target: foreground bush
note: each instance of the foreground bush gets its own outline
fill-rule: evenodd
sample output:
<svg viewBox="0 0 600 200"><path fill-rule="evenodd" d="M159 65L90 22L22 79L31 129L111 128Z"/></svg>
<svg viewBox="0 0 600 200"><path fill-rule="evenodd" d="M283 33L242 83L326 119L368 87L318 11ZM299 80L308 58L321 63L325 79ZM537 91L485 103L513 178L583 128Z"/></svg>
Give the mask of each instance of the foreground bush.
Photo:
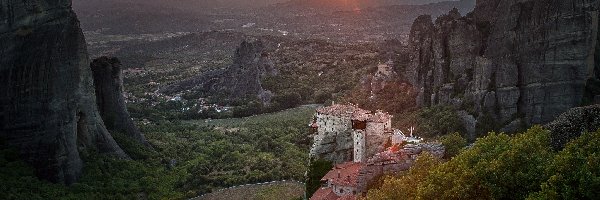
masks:
<svg viewBox="0 0 600 200"><path fill-rule="evenodd" d="M548 180L541 184L542 191L531 195L529 199L594 199L600 197L600 168L600 131L585 133L579 138L567 145L566 148L555 157L551 165L547 167L547 173L551 175Z"/></svg>
<svg viewBox="0 0 600 200"><path fill-rule="evenodd" d="M417 161L417 165L407 173L394 177L388 178L380 188L370 190L367 195L368 199L526 199L593 199L599 197L600 179L600 132L586 133L579 138L568 144L564 150L557 152L552 149L550 136L549 132L539 127L533 127L524 133L513 136L503 134L491 133L487 136L476 141L472 148L464 150L449 161L440 165L422 165L423 160Z"/></svg>

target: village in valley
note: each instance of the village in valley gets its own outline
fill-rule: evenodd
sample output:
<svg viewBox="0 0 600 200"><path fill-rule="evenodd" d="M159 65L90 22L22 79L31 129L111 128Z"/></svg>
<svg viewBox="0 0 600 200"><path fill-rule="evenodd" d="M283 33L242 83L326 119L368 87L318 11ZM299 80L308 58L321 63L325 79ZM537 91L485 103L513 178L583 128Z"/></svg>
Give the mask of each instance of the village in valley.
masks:
<svg viewBox="0 0 600 200"><path fill-rule="evenodd" d="M321 187L309 199L314 200L356 199L366 193L368 184L385 174L392 174L408 170L413 164L420 153L427 152L439 158L444 156L445 148L441 143L432 143L424 142L422 138L416 137L413 132L414 128L409 128L406 135L402 130L393 129L391 123L393 116L382 111L371 112L360 108L356 105L350 104L335 104L317 109L313 120L309 125L314 136L313 144L310 150L311 160L324 159L332 162L334 166L321 180Z"/></svg>

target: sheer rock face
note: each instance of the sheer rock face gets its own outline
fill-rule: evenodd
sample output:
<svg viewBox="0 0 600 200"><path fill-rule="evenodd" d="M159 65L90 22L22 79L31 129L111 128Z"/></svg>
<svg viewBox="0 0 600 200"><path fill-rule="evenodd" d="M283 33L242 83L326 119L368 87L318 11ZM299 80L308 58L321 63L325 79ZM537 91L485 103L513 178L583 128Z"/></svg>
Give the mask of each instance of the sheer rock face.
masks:
<svg viewBox="0 0 600 200"><path fill-rule="evenodd" d="M96 59L91 63L91 67L94 79L94 83L96 94L96 100L100 114L107 128L111 132L119 132L125 134L130 137L143 144L148 145L147 141L143 135L135 125L127 110L123 94L123 80L120 60L116 58L101 57L101 58Z"/></svg>
<svg viewBox="0 0 600 200"><path fill-rule="evenodd" d="M469 112L479 120L483 117L492 117L503 131L512 131L521 124L526 125L545 123L550 121L566 110L580 105L598 94L598 79L600 75L598 35L598 0L479 0L474 11L462 18L456 9L432 22L431 17L421 16L415 21L410 35L411 63L406 72L408 78L420 93L417 100L419 105L424 106L443 104L475 108Z"/></svg>
<svg viewBox="0 0 600 200"><path fill-rule="evenodd" d="M91 72L89 66L84 38L77 19L71 8L71 0L34 0L22 1L0 0L0 136L9 145L19 149L23 158L35 167L37 175L50 181L70 184L76 181L81 174L82 162L79 151L90 150L127 157L106 129L97 111Z"/></svg>
<svg viewBox="0 0 600 200"><path fill-rule="evenodd" d="M269 103L273 94L269 91L264 89L261 82L262 78L269 75L276 75L278 72L266 53L262 41L258 40L252 40L248 41L243 41L236 51L234 58L234 63L227 68L222 70L214 70L179 82L162 88L159 92L164 93L171 94L187 90L198 90L206 93L210 95L218 94L223 95L231 99L235 99L247 97L257 97L264 103Z"/></svg>

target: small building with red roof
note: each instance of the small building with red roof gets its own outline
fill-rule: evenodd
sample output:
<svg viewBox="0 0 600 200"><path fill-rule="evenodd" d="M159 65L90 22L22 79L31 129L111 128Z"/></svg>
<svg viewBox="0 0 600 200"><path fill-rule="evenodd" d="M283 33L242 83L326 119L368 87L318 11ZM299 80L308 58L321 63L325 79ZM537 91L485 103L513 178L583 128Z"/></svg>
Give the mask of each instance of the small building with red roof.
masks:
<svg viewBox="0 0 600 200"><path fill-rule="evenodd" d="M361 163L350 162L346 162L341 164L335 165L333 169L328 172L321 180L323 187L318 190L311 198L311 200L348 199L355 199L357 194L359 193L357 189L358 187L358 180L359 172L362 167ZM325 194L331 190L331 193ZM331 197L333 193L335 197Z"/></svg>
<svg viewBox="0 0 600 200"><path fill-rule="evenodd" d="M330 187L321 187L314 193L310 199L311 200L337 200L339 197L334 193L332 188Z"/></svg>

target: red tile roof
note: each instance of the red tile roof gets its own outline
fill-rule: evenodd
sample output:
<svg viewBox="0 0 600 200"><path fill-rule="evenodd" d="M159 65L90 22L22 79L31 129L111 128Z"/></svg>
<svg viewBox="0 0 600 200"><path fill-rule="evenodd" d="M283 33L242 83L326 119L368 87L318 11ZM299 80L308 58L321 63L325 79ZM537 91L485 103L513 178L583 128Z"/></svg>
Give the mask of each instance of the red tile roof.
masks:
<svg viewBox="0 0 600 200"><path fill-rule="evenodd" d="M334 105L317 109L317 113L331 115L343 117L350 117L356 112L366 112L368 113L369 111L364 110L355 105L351 104L334 104Z"/></svg>
<svg viewBox="0 0 600 200"><path fill-rule="evenodd" d="M369 121L373 122L384 123L394 117L387 113L381 112L383 111L378 111L374 114L371 113L371 111L365 110L360 108L356 105L350 104L336 104L326 107L318 108L317 113L321 114L332 115L340 117L351 117L352 120L365 121Z"/></svg>
<svg viewBox="0 0 600 200"><path fill-rule="evenodd" d="M364 110L361 109L361 110L354 112L352 116L352 120L364 121L368 121L371 117L370 111Z"/></svg>
<svg viewBox="0 0 600 200"><path fill-rule="evenodd" d="M345 195L347 196L342 196L337 199L338 200L355 200L357 199L355 195Z"/></svg>
<svg viewBox="0 0 600 200"><path fill-rule="evenodd" d="M344 186L348 186L357 187L357 179L359 171L362 167L362 163L347 162L342 164L337 165L325 175L322 179L324 181L330 181L333 185Z"/></svg>
<svg viewBox="0 0 600 200"><path fill-rule="evenodd" d="M390 120L393 116L387 113L384 113L380 111L378 111L373 115L372 116L370 120L374 122L383 123L384 123Z"/></svg>
<svg viewBox="0 0 600 200"><path fill-rule="evenodd" d="M326 188L322 187L317 190L310 199L311 200L334 200L338 199L338 196L333 192L332 188Z"/></svg>
<svg viewBox="0 0 600 200"><path fill-rule="evenodd" d="M356 200L357 195L352 195L338 196L335 194L331 187L321 187L316 191L310 199L311 200Z"/></svg>

